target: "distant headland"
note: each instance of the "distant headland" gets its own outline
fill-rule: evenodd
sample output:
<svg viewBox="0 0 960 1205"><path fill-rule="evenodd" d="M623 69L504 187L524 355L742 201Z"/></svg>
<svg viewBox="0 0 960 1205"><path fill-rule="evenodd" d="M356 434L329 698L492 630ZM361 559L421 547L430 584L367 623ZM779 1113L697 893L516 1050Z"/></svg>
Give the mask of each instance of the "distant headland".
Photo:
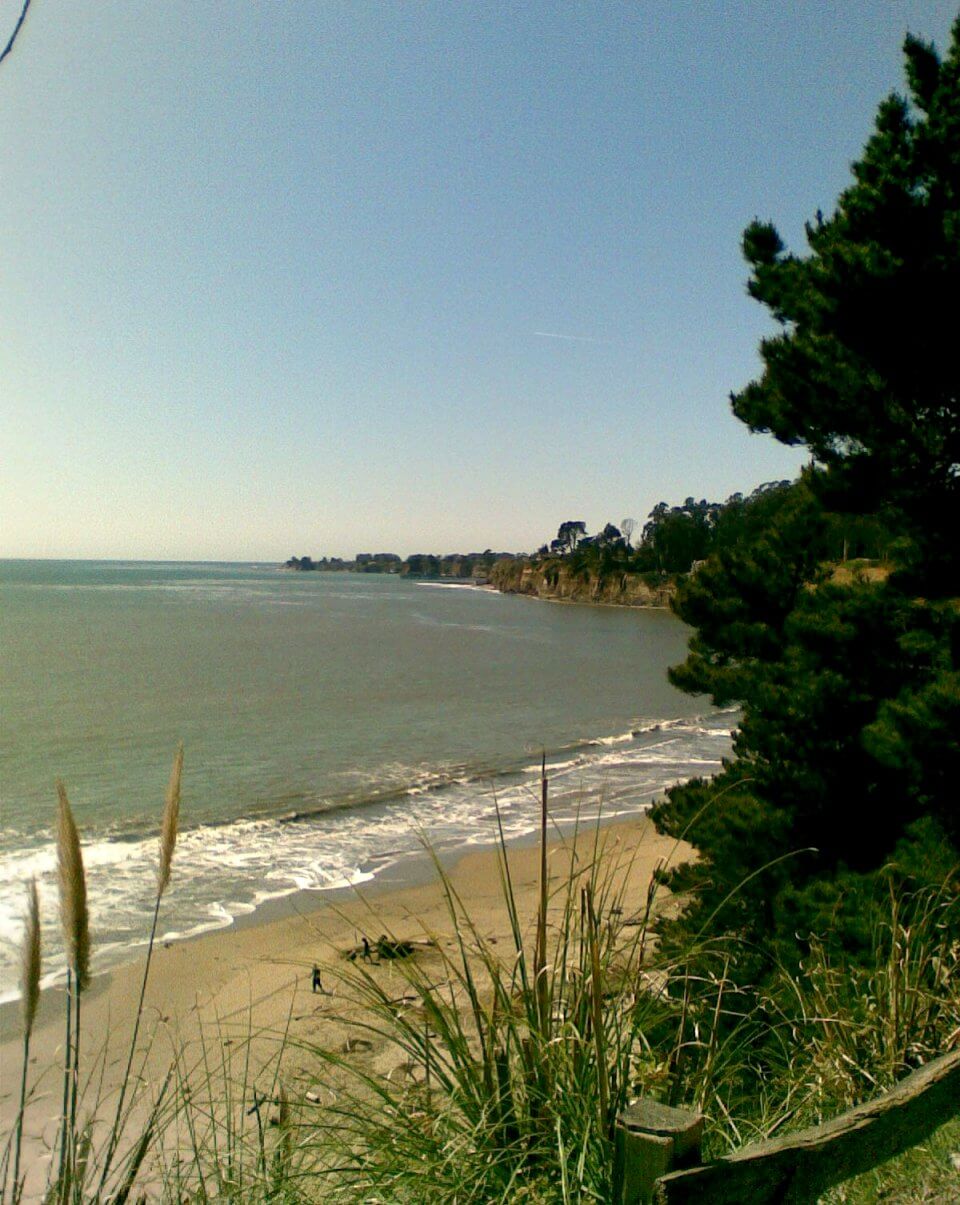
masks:
<svg viewBox="0 0 960 1205"><path fill-rule="evenodd" d="M359 553L351 560L336 557L315 559L310 556L292 557L281 566L285 570L325 572L350 572L372 574L390 574L416 578L433 579L448 578L483 583L488 582L493 566L500 560L517 560L517 554L488 550L483 552L449 554L441 556L430 554L414 554L404 559L392 552Z"/></svg>
<svg viewBox="0 0 960 1205"><path fill-rule="evenodd" d="M642 528L631 517L621 520L619 526L609 522L595 534L589 534L583 520L568 520L560 524L556 536L532 554L491 551L439 555L419 553L404 558L392 552L360 553L350 560L333 557L292 556L281 568L298 571L388 574L422 580L454 580L489 586L500 591L561 601L649 607L666 607L675 593L678 581L703 565L714 552L736 545L759 522L773 498L790 489L788 481L771 481L747 495L736 493L720 503L689 497L679 506L661 502L652 510Z"/></svg>

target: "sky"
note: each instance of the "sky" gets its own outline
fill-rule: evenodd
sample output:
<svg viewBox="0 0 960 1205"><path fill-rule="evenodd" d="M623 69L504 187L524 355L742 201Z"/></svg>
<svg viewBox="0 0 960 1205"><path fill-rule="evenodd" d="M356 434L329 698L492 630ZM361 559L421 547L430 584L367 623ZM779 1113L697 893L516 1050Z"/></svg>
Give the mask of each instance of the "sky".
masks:
<svg viewBox="0 0 960 1205"><path fill-rule="evenodd" d="M713 500L797 473L806 455L744 428L731 414L728 396L759 373L758 341L773 329L768 312L747 297L739 238L753 217L774 220L791 249L803 251L803 221L833 208L885 94L904 87L901 46L907 29L945 48L957 0L634 0L620 3L318 2L225 3L221 0L35 0L0 79L0 556L279 561L289 556L536 549L567 519L583 519L590 531L692 495ZM0 0L0 45L14 25L22 0Z"/></svg>

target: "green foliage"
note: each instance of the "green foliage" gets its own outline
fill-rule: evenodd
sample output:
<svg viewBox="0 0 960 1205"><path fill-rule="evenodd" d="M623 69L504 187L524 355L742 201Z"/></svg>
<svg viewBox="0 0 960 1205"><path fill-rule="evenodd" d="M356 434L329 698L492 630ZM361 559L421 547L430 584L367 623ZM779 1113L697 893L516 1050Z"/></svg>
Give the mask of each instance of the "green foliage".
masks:
<svg viewBox="0 0 960 1205"><path fill-rule="evenodd" d="M687 573L694 561L704 559L711 549L713 528L720 508L717 504L688 497L682 506L669 507L666 502L660 502L651 513L643 532L641 546L647 550L656 568L667 573Z"/></svg>
<svg viewBox="0 0 960 1205"><path fill-rule="evenodd" d="M756 222L744 233L744 253L751 267L750 294L767 306L782 329L762 342L763 375L733 397L734 412L755 431L768 431L787 444L805 444L825 469L819 486L832 507L859 513L881 512L903 531L925 590L946 594L960 590L960 543L955 539L960 508L960 394L957 387L956 300L960 293L960 17L943 63L931 48L908 36L905 47L911 101L893 94L880 105L875 128L832 217L807 225L809 256L787 254L773 225Z"/></svg>
<svg viewBox="0 0 960 1205"><path fill-rule="evenodd" d="M568 552L573 553L586 533L586 524L582 521L566 521L560 524L556 538L551 544L551 548L561 553Z"/></svg>
<svg viewBox="0 0 960 1205"><path fill-rule="evenodd" d="M618 527L609 522L595 535L587 535L583 522L562 523L556 538L535 554L542 563L558 563L560 557L574 574L603 578L618 573L650 575L650 584L658 584L664 578L687 574L715 551L736 546L765 525L766 502L789 488L790 482L782 481L763 484L747 497L737 493L722 504L688 497L682 505L672 506L662 501L651 511L636 548ZM827 523L839 559L845 546L864 556L875 556L888 538L885 530L874 522L849 518L842 525ZM634 520L624 520L632 535Z"/></svg>
<svg viewBox="0 0 960 1205"><path fill-rule="evenodd" d="M502 834L499 857L503 901L512 927L512 949L501 952L479 931L442 868L436 864L456 941L451 949L437 941L440 966L423 966L415 959L395 964L416 1004L398 1010L395 988L361 965L343 975L344 989L363 1005L368 1035L397 1047L414 1074L414 1081L371 1075L350 1060L318 1047L309 1049L336 1075L335 1102L317 1128L317 1156L328 1168L332 1194L339 1200L423 1201L578 1201L611 1199L614 1119L638 1084L641 1064L649 1061L645 1030L662 1025L674 1006L646 988L638 973L647 926L623 928L624 898L616 878L625 868L607 860L602 871L598 832L592 846L581 841L579 867L562 880L552 900L542 895L531 943L519 914Z"/></svg>
<svg viewBox="0 0 960 1205"><path fill-rule="evenodd" d="M825 545L825 530L822 512L804 480L792 487L784 486L761 493L751 505L738 505L735 519L719 526L723 540L715 556L681 585L675 610L695 631L687 661L669 674L675 685L692 693L710 693L721 707L734 700L748 701L766 676L763 669L780 661L785 647L785 623L807 585L817 577Z"/></svg>
<svg viewBox="0 0 960 1205"><path fill-rule="evenodd" d="M910 38L905 49L914 106L894 96L880 106L876 129L833 216L808 227L809 256L787 255L774 227L754 222L743 237L752 294L767 306L782 329L761 344L764 374L732 399L735 413L755 430L771 431L782 442L806 444L818 462L795 483L756 494L747 505L733 498L714 520L712 556L680 586L674 608L695 630L686 662L670 671L676 686L744 707L732 759L717 779L678 786L654 813L659 827L696 844L701 860L673 874L671 882L692 892L688 911L665 928L666 946L677 950L703 934L736 933L747 943L735 973L741 983L768 981L782 962L793 966L819 938L854 958L870 958L870 883L887 860L895 860L901 889L928 881L930 840L943 852L934 862L957 861L960 836L956 789L960 760L960 528L960 368L950 333L960 281L960 20L945 62ZM836 560L851 550L858 555L889 554L894 572L836 572Z"/></svg>

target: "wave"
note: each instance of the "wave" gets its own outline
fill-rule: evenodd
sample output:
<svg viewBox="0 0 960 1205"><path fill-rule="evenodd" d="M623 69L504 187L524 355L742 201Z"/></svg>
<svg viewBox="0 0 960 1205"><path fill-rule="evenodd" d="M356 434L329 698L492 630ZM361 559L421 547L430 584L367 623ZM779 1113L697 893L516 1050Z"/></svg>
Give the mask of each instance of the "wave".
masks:
<svg viewBox="0 0 960 1205"><path fill-rule="evenodd" d="M455 764L427 767L382 766L380 777L338 795L279 797L249 816L185 827L179 836L173 864L174 881L164 901L165 940L179 939L226 926L267 901L300 891L327 892L356 886L421 853L424 833L438 852L493 843L498 810L508 840L537 831L540 769L545 761L550 787L552 821L559 827L599 814L612 818L645 810L672 783L716 772L729 748L734 710L684 719L639 719L619 733L581 739L538 754L529 753L506 764ZM142 824L96 832L84 844L95 944L95 971L130 959L149 931L157 853L157 834ZM22 927L24 881L34 874L40 887L49 984L60 980L64 962L56 921L56 855L51 833L45 832L4 842L0 863L0 1002L15 995L18 948Z"/></svg>
<svg viewBox="0 0 960 1205"><path fill-rule="evenodd" d="M434 589L481 591L496 597L502 597L500 592L488 586L478 585L472 582L413 581L413 584L419 587Z"/></svg>

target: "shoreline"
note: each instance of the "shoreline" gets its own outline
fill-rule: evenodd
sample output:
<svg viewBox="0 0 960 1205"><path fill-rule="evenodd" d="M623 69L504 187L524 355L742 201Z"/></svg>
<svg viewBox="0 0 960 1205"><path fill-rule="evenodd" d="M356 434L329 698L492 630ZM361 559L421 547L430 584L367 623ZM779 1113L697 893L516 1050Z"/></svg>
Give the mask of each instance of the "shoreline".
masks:
<svg viewBox="0 0 960 1205"><path fill-rule="evenodd" d="M90 704L79 698L59 720L61 749L25 739L48 711L40 696L27 708L30 675L22 669L25 702L9 788L20 814L4 848L0 980L6 1000L17 996L17 947L22 930L23 880L37 876L45 941L44 982L53 987L66 981L56 910L55 850L50 825L50 772L64 777L82 836L92 900L96 974L139 955L148 928L157 821L170 753L183 730L188 743L184 820L176 856L185 873L160 932L181 937L241 924L252 907L273 916L272 896L358 881L370 870L383 877L381 854L414 846L412 819L435 840L488 840L493 798L503 801L509 837L525 826L543 749L556 761L557 812L585 796L623 811L693 774L728 745L704 731L717 726L703 700L684 700L663 681L662 667L679 659L685 630L664 613L596 616L574 608L560 618L503 603L492 607L470 594L500 594L490 586L451 580L401 584L372 575L347 575L330 597L277 583L280 573L170 571L116 572L81 561L77 572L55 569L11 578L11 596L20 606L35 588L59 607L63 590L80 627L121 600L125 665L151 664L170 690L155 704L141 674L113 684L94 666L107 700L88 745L84 717ZM176 649L181 625L197 662L184 677L183 699L173 704L178 678L163 645ZM380 633L359 659L329 633L350 621L358 635ZM216 653L221 608L239 608L223 666ZM645 759L655 725L679 724L683 738ZM204 711L204 693L228 690L238 698L236 713ZM135 741L126 730L123 701L153 719ZM313 660L302 653L320 631L330 652ZM147 646L132 640L146 614L155 617ZM450 716L440 715L433 700L449 699ZM369 694L369 706L339 706ZM639 786L628 781L636 764Z"/></svg>
<svg viewBox="0 0 960 1205"><path fill-rule="evenodd" d="M527 599L533 602L549 603L567 606L576 606L625 610L660 611L670 612L670 604L618 602L609 600L553 596L518 590L504 590L495 586L475 588L480 589L489 589L496 593L506 596Z"/></svg>
<svg viewBox="0 0 960 1205"><path fill-rule="evenodd" d="M328 888L297 888L265 899L248 910L240 910L227 923L164 939L161 908L154 958L158 948L187 947L215 941L232 933L248 931L305 917L318 917L360 898L372 899L420 889L436 882L434 855L446 872L455 872L462 862L475 857L495 859L498 843L495 836L488 841L451 845L444 850L405 850L382 869L354 883ZM95 971L83 999L88 1002L109 988L111 980L142 964L146 953L148 933L144 933L143 942L127 949L124 959ZM649 824L647 814L654 801L642 804L635 814L593 817L579 825L584 832ZM19 1032L20 1000L16 997L0 1001L0 1053ZM551 821L550 850L561 847L572 834L578 822L565 818ZM507 840L508 854L535 846L540 838L534 827ZM63 981L42 985L39 1016L44 1015L44 1000L49 996L64 997ZM176 892L176 853L169 892Z"/></svg>
<svg viewBox="0 0 960 1205"><path fill-rule="evenodd" d="M382 933L401 940L452 940L453 930L434 868L427 853L405 864L403 876L323 893L305 891L277 900L226 928L155 946L145 1005L141 1044L151 1043L144 1067L144 1082L156 1087L174 1058L196 1067L202 1035L216 1032L218 1044L244 1046L256 1035L254 1063L276 1057L277 1035L289 1029L291 1040L343 1042L351 1031L330 1014L328 998L311 993L312 966L320 965L324 985L335 985L346 952L366 936L373 944ZM142 957L99 974L83 998L84 1047L80 1077L96 1071L107 1107L121 1077L145 964ZM607 857L628 861L626 893L630 912L641 912L654 869L665 861L673 864L689 855L689 847L657 834L645 813L580 828L577 846L598 840ZM31 1084L48 1070L26 1119L25 1138L42 1162L56 1128L64 991L55 987L43 991L31 1045ZM461 850L442 862L479 931L509 944L509 922L503 905L495 846ZM22 1048L18 1001L0 1008L0 1059L6 1071L0 1102L0 1130L9 1133L16 1114ZM536 834L507 845L507 856L522 917L534 915L539 871ZM583 858L573 847L572 834L553 832L548 848L550 878L555 885L567 880L573 860ZM387 965L378 974L395 976L402 992L402 973ZM391 1052L376 1049L370 1057L383 1063Z"/></svg>
<svg viewBox="0 0 960 1205"><path fill-rule="evenodd" d="M486 592L503 596L527 599L534 602L554 603L562 605L649 611L671 611L668 603L639 603L587 598L564 597L518 590L508 590L492 584L481 584L465 582L459 582L455 579L417 579L409 577L401 580L409 580L421 585L449 589L459 589Z"/></svg>
<svg viewBox="0 0 960 1205"><path fill-rule="evenodd" d="M486 839L447 840L435 847L392 850L369 857L358 866L355 880L330 887L295 887L265 896L253 905L234 903L235 910L223 923L213 922L186 932L169 931L164 924L164 910L162 906L155 945L191 944L239 929L254 928L306 912L322 912L360 894L368 896L425 884L433 875L433 855L447 871L474 853L492 852L498 844L494 829ZM651 798L626 815L622 809L609 816L591 814L589 820L579 820L567 814L551 819L552 841L560 841L579 824L604 827L643 818L655 801ZM100 990L101 981L142 959L147 949L148 929L144 930L141 940L118 951L119 959L98 967L96 946L98 934L93 924L94 968L86 998ZM7 1040L13 1015L19 1015L19 993L0 999L0 1045ZM527 830L507 836L508 848L522 848L538 840L538 829L533 822ZM41 999L49 993L63 993L67 972L44 972L56 978L41 983ZM167 894L176 895L177 861L175 853L171 888ZM88 890L91 885L88 871Z"/></svg>
<svg viewBox="0 0 960 1205"><path fill-rule="evenodd" d="M501 762L498 768L459 766L388 790L340 800L350 816L355 804L377 804L369 841L355 823L337 836L341 807L300 807L274 816L251 815L182 829L173 874L184 885L171 892L173 907L161 910L159 937L180 942L258 924L296 909L320 907L348 897L357 887L378 891L422 880L425 857L416 837L426 824L435 849L447 866L472 849L491 847L497 841L491 801L500 801L507 840L511 845L534 839L538 826L534 807L542 756L527 750L514 762ZM579 739L551 750L546 762L551 784L551 823L554 832L567 832L577 823L615 823L649 810L670 784L703 771L704 758L710 759L710 773L719 768L722 749L703 735L729 737L724 709L654 722L633 719L625 731ZM107 901L122 889L121 904L152 877L156 854L155 825L132 841L126 864L138 871L125 870L120 890L102 877L123 846L95 833L84 847L94 851L88 870L93 903L94 973L97 978L143 955L150 922L145 912L136 920L131 909L114 933ZM43 922L52 953L44 955L43 992L62 988L65 982L55 905L56 887L48 867ZM4 949L4 991L0 999L0 1035L5 1030L4 1016L17 1006L17 944L8 940ZM270 844L260 852L259 863L278 872L260 880L241 875L250 842L258 841L262 823ZM306 853L316 821L326 861L337 873L317 873ZM224 861L224 875L208 851L226 843L239 862ZM647 756L662 742L674 742L667 757ZM409 804L414 818L405 822L397 803ZM271 862L275 845L283 861ZM634 783L633 767L642 773ZM298 835L301 820L308 826Z"/></svg>

